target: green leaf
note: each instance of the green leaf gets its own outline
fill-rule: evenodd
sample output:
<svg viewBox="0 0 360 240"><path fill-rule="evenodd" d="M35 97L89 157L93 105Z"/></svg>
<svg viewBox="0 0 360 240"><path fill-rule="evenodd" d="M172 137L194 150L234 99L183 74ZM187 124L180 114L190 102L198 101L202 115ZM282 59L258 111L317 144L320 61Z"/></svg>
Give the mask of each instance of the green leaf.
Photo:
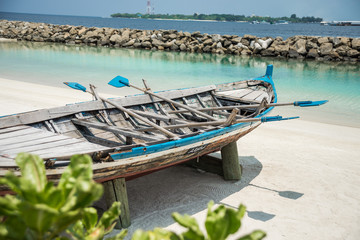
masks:
<svg viewBox="0 0 360 240"><path fill-rule="evenodd" d="M256 230L252 232L252 233L237 239L238 240L260 240L264 238L265 236L266 238L266 233L260 230Z"/></svg>
<svg viewBox="0 0 360 240"><path fill-rule="evenodd" d="M44 167L43 161L39 156L30 154L28 153L19 153L16 158L15 160L18 166L20 167L21 171L22 179L26 180L29 183L28 186L32 186L33 190L34 190L38 192L44 191L43 190L47 182L45 170L45 165Z"/></svg>
<svg viewBox="0 0 360 240"><path fill-rule="evenodd" d="M83 213L83 217L82 219L84 226L88 231L92 230L96 226L98 218L97 212L95 208L85 208Z"/></svg>
<svg viewBox="0 0 360 240"><path fill-rule="evenodd" d="M21 216L23 220L28 227L41 235L48 231L57 217L59 213L55 209L51 208L44 204L32 204L28 202L23 202L19 204L19 209L22 213Z"/></svg>
<svg viewBox="0 0 360 240"><path fill-rule="evenodd" d="M196 219L186 214L184 215L179 214L179 213L176 212L172 214L173 219L182 226L188 229L189 230L181 235L186 239L199 240L205 239L205 238L199 227L198 223L197 223Z"/></svg>
<svg viewBox="0 0 360 240"><path fill-rule="evenodd" d="M236 233L239 229L241 225L241 220L244 215L246 210L244 206L240 205L238 210L236 211L230 208L227 208L223 205L221 205L213 211L211 210L214 203L210 202L208 206L208 212L207 217L205 222L205 226L210 240L223 240L227 238L231 234Z"/></svg>
<svg viewBox="0 0 360 240"><path fill-rule="evenodd" d="M15 216L19 215L18 206L20 202L15 196L9 195L5 195L4 197L0 197L0 216Z"/></svg>
<svg viewBox="0 0 360 240"><path fill-rule="evenodd" d="M106 233L110 232L113 228L114 226L113 222L117 220L121 212L120 207L121 203L119 202L114 202L110 208L106 211L103 214L100 220L98 226L100 226L104 228Z"/></svg>
<svg viewBox="0 0 360 240"><path fill-rule="evenodd" d="M9 216L11 217L7 217L5 221L0 223L0 239L8 239L6 240L15 239L24 239L25 236L26 226L20 217Z"/></svg>

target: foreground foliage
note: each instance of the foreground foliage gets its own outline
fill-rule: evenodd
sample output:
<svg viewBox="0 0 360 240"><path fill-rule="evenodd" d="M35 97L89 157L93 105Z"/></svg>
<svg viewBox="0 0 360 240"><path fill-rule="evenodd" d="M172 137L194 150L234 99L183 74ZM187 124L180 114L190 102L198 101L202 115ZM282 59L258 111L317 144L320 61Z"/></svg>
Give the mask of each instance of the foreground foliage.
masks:
<svg viewBox="0 0 360 240"><path fill-rule="evenodd" d="M227 208L223 205L218 206L214 211L213 209L214 203L211 201L208 205L208 210L205 222L206 235L202 232L195 218L188 215L182 215L178 213L173 213L172 215L175 221L187 229L182 234L177 234L167 230L159 228L156 228L152 231L147 231L137 230L134 234L132 240L151 240L155 239L174 240L225 240L229 235L237 233L241 226L241 221L247 209L241 204L237 210ZM264 231L256 230L250 234L237 238L239 240L258 240L263 239L266 235Z"/></svg>
<svg viewBox="0 0 360 240"><path fill-rule="evenodd" d="M9 195L0 198L0 239L102 239L104 235L112 231L115 225L115 221L120 213L120 203L115 202L109 210L105 212L99 221L97 213L95 209L89 206L103 195L103 189L101 185L92 180L92 169L91 165L92 161L90 157L85 155L76 155L71 158L71 163L62 175L58 185L54 186L53 182L47 181L43 160L38 156L22 153L17 156L16 161L21 170L21 177L15 176L12 172L8 172L4 178L0 179L0 184L6 184L17 196ZM123 232L112 239L122 239L126 232Z"/></svg>
<svg viewBox="0 0 360 240"><path fill-rule="evenodd" d="M105 235L112 231L120 213L120 203L115 201L99 220L96 209L89 207L103 195L103 187L92 180L92 159L86 155L76 155L72 157L69 165L62 175L57 186L47 180L43 160L35 155L23 153L17 156L16 161L21 171L21 177L15 176L13 172L8 172L4 178L0 178L0 183L8 186L17 195L7 195L0 198L0 239L25 239L29 240L36 239L81 239L94 240L103 239ZM206 233L202 232L195 218L177 213L173 213L173 219L186 229L183 233L177 234L166 229L156 228L151 231L137 230L132 237L133 240L224 240L229 236L236 233L241 227L241 221L246 211L245 206L241 205L235 210L221 205L214 209L214 203L210 201L205 222ZM238 238L240 240L259 240L267 236L263 231L257 230L248 235ZM106 239L113 240L122 240L126 235L128 230L123 230L117 235Z"/></svg>

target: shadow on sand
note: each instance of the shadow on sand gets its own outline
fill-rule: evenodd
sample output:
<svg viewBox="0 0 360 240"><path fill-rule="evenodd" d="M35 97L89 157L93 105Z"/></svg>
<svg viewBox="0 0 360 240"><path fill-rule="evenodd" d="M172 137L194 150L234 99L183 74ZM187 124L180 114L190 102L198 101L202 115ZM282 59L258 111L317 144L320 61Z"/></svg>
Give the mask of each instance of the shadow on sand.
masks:
<svg viewBox="0 0 360 240"><path fill-rule="evenodd" d="M220 203L225 198L239 191L245 187L251 185L251 181L259 175L262 169L262 165L260 161L253 156L240 156L238 161L242 164L243 173L241 181L225 181L218 175L209 173L181 165L176 166L159 171L127 182L127 191L128 195L131 219L131 224L128 236L131 236L135 230L140 228L146 230L154 229L156 227L166 227L174 223L171 214L174 212L191 215L196 214L206 209L209 201L212 200L216 203ZM249 211L248 209L247 213L250 218L261 221L267 221L275 217L274 214L258 211ZM285 196L295 199L297 195L287 191L283 192L279 192L280 196ZM232 208L238 206L228 206ZM266 189L272 191L276 190Z"/></svg>

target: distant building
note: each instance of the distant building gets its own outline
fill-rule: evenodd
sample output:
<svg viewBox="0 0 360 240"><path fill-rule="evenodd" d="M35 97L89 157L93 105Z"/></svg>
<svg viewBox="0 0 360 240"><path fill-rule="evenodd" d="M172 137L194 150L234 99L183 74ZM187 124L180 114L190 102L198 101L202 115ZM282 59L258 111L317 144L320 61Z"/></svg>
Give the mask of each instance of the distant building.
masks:
<svg viewBox="0 0 360 240"><path fill-rule="evenodd" d="M147 1L146 14L150 15L153 14L154 14L154 7L152 5L150 0Z"/></svg>

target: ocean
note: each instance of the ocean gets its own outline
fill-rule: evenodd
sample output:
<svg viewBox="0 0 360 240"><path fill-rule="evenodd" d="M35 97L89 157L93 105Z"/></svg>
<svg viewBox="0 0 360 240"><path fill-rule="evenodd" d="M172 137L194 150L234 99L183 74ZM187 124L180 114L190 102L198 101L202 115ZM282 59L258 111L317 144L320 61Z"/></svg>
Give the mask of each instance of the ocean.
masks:
<svg viewBox="0 0 360 240"><path fill-rule="evenodd" d="M93 27L130 28L135 29L148 30L161 29L165 30L174 29L180 31L192 32L199 31L203 33L224 35L225 34L242 36L246 34L254 35L258 37L275 37L279 36L285 39L294 35L317 36L331 36L360 37L360 26L323 26L318 23L310 24L267 24L254 24L239 22L225 22L203 21L162 20L138 19L113 18L105 17L92 17L70 16L48 15L36 14L8 13L0 12L0 19L35 22L41 22L62 25L69 25Z"/></svg>
<svg viewBox="0 0 360 240"><path fill-rule="evenodd" d="M142 85L141 79L146 79L151 87L155 91L228 82L252 78L263 75L268 64L274 64L274 73L273 78L277 89L279 102L290 102L302 100L329 100L328 104L320 107L310 108L278 107L273 113L285 116L300 116L305 120L356 127L360 127L360 64L356 63L324 62L236 56L140 50L134 49L117 49L101 47L77 46L70 46L62 44L48 43L16 42L0 42L0 78L5 78L60 87L65 87L63 81L75 81L85 85L91 83L97 86L100 92L123 95L140 93L130 89L114 89L106 83L119 74L129 79L135 85ZM29 19L20 19L26 21L35 21L52 23L90 26L97 20L107 22L120 23L123 19L111 19L79 17L15 14L16 17L28 15ZM183 30L175 27L178 21L171 21L141 20L148 23L149 29L158 29L156 25L150 23L169 24L172 29ZM214 33L223 34L221 24L227 23L203 23L193 22L194 30L186 29L182 31L201 31L201 24L220 24L217 28L213 28ZM249 32L245 34L261 35L259 28L257 33ZM272 34L281 35L284 31L279 31ZM127 19L134 24L139 20ZM144 25L126 27L139 28ZM273 26L282 29L287 26ZM310 24L307 26L325 27ZM292 26L301 26L297 24L288 24ZM348 27L330 27L334 29ZM303 31L303 35L311 35ZM246 23L238 23L242 26ZM349 27L355 30L359 28ZM333 34L341 34L340 31Z"/></svg>

